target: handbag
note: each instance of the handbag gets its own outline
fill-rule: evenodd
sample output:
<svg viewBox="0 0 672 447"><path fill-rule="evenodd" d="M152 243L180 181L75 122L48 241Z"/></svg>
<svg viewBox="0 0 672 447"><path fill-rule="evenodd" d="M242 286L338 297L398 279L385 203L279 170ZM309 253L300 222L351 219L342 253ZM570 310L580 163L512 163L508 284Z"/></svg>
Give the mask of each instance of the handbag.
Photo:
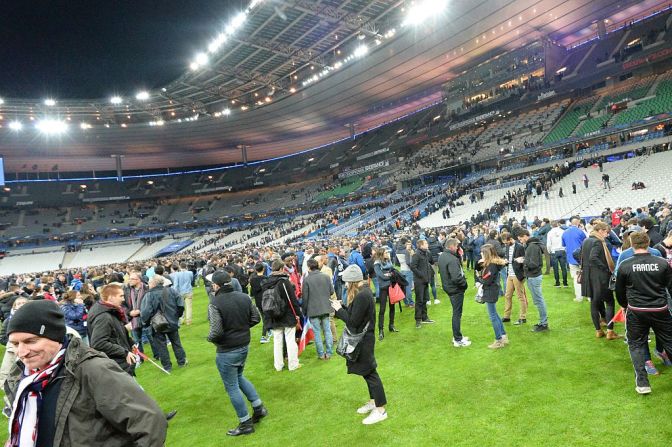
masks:
<svg viewBox="0 0 672 447"><path fill-rule="evenodd" d="M353 334L346 325L340 338L336 350L337 354L352 362L356 362L361 351L361 346L360 344L368 329L370 322L368 320L362 332Z"/></svg>
<svg viewBox="0 0 672 447"><path fill-rule="evenodd" d="M163 291L161 303L159 308L150 320L150 324L154 331L159 333L163 333L170 332L171 326L165 315L165 302L167 294L167 289L165 287Z"/></svg>
<svg viewBox="0 0 672 447"><path fill-rule="evenodd" d="M614 273L612 273L609 280L609 284L608 286L610 291L615 291L616 285L616 274Z"/></svg>
<svg viewBox="0 0 672 447"><path fill-rule="evenodd" d="M389 287L388 291L389 295L389 300L392 305L393 305L401 301L405 298L405 295L402 289L399 284L393 284L395 285Z"/></svg>
<svg viewBox="0 0 672 447"><path fill-rule="evenodd" d="M484 304L483 295L483 285L480 283L476 283L475 286L477 290L475 296L475 302L479 303L480 304Z"/></svg>

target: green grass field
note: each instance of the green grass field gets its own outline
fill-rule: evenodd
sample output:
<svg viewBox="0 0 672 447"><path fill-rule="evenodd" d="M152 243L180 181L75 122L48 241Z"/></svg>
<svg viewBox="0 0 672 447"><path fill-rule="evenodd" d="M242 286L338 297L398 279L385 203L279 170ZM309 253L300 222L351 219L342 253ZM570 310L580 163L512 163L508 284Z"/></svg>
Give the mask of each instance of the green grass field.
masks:
<svg viewBox="0 0 672 447"><path fill-rule="evenodd" d="M194 301L195 324L180 331L190 364L184 369L175 368L170 377L145 363L138 371L139 382L164 410L178 409L178 415L170 423L167 447L242 446L419 446L440 445L463 446L643 446L668 445L671 432L667 420L672 393L671 372L657 363L662 375L652 378L653 393L645 397L634 393L634 377L625 343L595 338L589 315L589 303L574 303L571 289L552 289L552 279L546 276L544 290L549 311L550 333L530 333L537 314L531 300L527 325L520 327L505 324L512 344L495 352L486 347L495 338L484 306L473 302L474 288L467 292L462 331L474 341L471 347L456 349L451 343L450 304L444 292L440 291L441 304L430 307L429 314L437 323L415 330L413 312L405 309L395 322L401 333L387 334L383 342L376 342L376 355L387 396L389 419L375 426L364 426L355 410L369 398L363 378L346 374L344 360L335 355L330 362L317 361L313 344L300 357L304 367L294 372L273 370L272 343L259 345L260 327L255 327L246 372L268 408L270 415L256 426L256 434L232 439L225 432L238 423L215 366L215 348L207 342L206 297L202 287L196 291Z"/></svg>

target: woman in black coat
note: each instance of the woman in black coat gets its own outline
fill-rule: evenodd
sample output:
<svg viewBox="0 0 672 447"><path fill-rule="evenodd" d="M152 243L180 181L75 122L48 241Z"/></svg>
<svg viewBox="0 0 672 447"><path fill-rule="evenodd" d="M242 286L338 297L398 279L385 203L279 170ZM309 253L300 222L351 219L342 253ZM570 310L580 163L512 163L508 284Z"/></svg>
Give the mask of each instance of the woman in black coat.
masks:
<svg viewBox="0 0 672 447"><path fill-rule="evenodd" d="M367 384L370 400L356 411L360 414L370 414L362 421L366 425L377 423L387 418L385 407L387 402L382 382L376 370L377 366L374 354L375 339L374 330L376 321L375 312L375 303L373 295L369 287L363 280L363 275L360 268L355 265L351 265L342 272L342 280L346 283L348 308L343 308L340 300L332 300L331 304L335 312L336 317L344 321L349 331L353 334L365 333L358 346L359 355L355 361L346 360L348 374L362 375Z"/></svg>
<svg viewBox="0 0 672 447"><path fill-rule="evenodd" d="M492 245L486 244L481 247L481 259L477 264L477 268L480 272L476 277L476 281L482 285L483 291L483 300L486 306L490 320L492 324L496 340L488 347L492 349L498 349L503 347L509 343L508 337L502 321L497 312L496 306L499 296L499 273L502 267L506 265L506 261L499 257Z"/></svg>
<svg viewBox="0 0 672 447"><path fill-rule="evenodd" d="M611 340L620 338L613 330L613 319L615 312L615 302L613 293L609 288L610 277L614 269L613 260L605 241L611 229L605 222L596 222L593 226L593 230L590 237L584 241L581 251L582 255L582 294L591 298L591 316L596 332L596 338L606 337ZM608 321L606 335L601 327L601 317Z"/></svg>

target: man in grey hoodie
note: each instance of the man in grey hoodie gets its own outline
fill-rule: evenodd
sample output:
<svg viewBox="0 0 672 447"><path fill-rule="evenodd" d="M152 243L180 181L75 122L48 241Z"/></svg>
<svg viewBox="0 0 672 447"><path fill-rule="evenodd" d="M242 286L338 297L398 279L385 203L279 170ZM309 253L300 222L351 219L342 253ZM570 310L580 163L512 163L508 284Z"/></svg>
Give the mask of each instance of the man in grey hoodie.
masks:
<svg viewBox="0 0 672 447"><path fill-rule="evenodd" d="M331 309L330 299L334 293L334 288L331 278L325 274L320 272L319 262L316 259L312 258L307 261L307 266L309 270L303 281L302 296L303 299L302 306L303 313L309 318L315 334L315 343L319 360L327 360L333 355L333 339L330 327L329 316ZM324 347L322 339L324 335Z"/></svg>

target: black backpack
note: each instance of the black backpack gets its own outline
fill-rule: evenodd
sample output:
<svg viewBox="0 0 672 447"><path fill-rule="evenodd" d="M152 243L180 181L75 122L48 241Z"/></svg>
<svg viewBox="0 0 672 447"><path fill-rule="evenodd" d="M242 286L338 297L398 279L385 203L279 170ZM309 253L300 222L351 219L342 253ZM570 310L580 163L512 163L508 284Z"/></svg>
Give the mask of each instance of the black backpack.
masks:
<svg viewBox="0 0 672 447"><path fill-rule="evenodd" d="M265 289L262 293L262 311L274 318L278 318L284 315L287 306L286 301L280 294L279 287L284 286L281 281L274 287Z"/></svg>

